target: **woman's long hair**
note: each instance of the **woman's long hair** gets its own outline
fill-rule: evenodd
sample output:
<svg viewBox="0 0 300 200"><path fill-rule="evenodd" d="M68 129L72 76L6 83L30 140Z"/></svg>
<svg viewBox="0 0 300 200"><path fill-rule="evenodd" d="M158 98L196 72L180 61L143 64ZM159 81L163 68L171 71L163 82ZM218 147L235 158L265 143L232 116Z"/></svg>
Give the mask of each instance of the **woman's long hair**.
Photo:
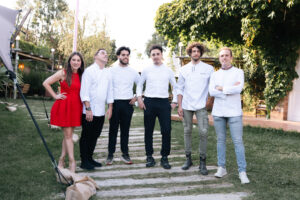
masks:
<svg viewBox="0 0 300 200"><path fill-rule="evenodd" d="M74 52L69 56L66 69L66 81L69 86L71 85L72 81L72 70L70 62L71 62L72 57L76 55L80 57L81 63L81 65L77 72L80 78L80 82L81 80L81 78L84 71L84 64L83 55L82 57L81 53L77 52Z"/></svg>

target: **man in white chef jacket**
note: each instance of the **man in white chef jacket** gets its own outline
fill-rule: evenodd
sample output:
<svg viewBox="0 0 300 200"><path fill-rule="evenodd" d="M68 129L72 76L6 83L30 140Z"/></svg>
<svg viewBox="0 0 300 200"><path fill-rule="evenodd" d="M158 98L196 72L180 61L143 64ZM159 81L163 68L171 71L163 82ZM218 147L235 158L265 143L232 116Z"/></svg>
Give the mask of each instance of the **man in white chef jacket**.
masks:
<svg viewBox="0 0 300 200"><path fill-rule="evenodd" d="M208 89L210 76L214 72L214 68L210 65L203 62L200 59L204 52L204 46L197 42L192 42L187 48L187 53L191 58L191 62L182 67L179 72L179 76L177 84L178 106L178 113L180 117L183 117L184 133L185 151L186 157L186 161L182 167L183 170L188 170L192 164L192 160L191 156L192 150L192 140L193 120L193 116L195 112L195 116L196 114L199 136L199 149L200 159L199 170L202 175L208 175L208 171L206 167L207 136L208 132L208 114L206 108L206 103L208 96Z"/></svg>
<svg viewBox="0 0 300 200"><path fill-rule="evenodd" d="M103 126L104 120L106 115L107 119L110 119L112 114L113 98L112 78L109 69L105 68L108 60L108 56L105 49L99 49L94 56L94 63L85 70L82 77L81 84L80 96L83 103L82 130L80 141L80 149L81 163L80 167L87 170L91 170L97 167L101 167L102 164L94 160L92 156L97 142L97 140L101 133ZM106 113L105 108L106 104L108 104L108 108Z"/></svg>
<svg viewBox="0 0 300 200"><path fill-rule="evenodd" d="M215 131L217 135L217 146L218 168L217 172L215 173L215 177L221 178L227 174L226 165L226 128L228 124L234 146L238 168L239 175L242 185L250 182L247 176L246 171L245 149L243 142L243 128L241 100L241 94L244 84L244 74L243 70L232 66L233 57L231 48L225 47L219 51L219 60L221 64L221 69L213 73L210 80L209 91L210 95L215 97L212 113L214 123Z"/></svg>

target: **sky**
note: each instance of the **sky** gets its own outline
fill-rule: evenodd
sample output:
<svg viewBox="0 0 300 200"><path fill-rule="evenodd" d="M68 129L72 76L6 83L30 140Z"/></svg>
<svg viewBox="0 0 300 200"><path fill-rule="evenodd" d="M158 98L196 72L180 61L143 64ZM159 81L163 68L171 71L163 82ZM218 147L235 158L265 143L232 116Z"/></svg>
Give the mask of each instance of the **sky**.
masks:
<svg viewBox="0 0 300 200"><path fill-rule="evenodd" d="M122 45L129 46L132 50L136 49L136 51L140 53L144 53L145 49L145 45L147 41L151 39L151 35L155 32L154 25L154 19L156 14L156 10L164 3L171 2L171 0L79 0L79 19L85 15L88 14L89 19L93 20L95 19L99 19L99 22L96 23L101 29L104 21L106 19L107 31L111 39L115 39L117 47L124 46ZM0 5L10 8L14 9L16 5L16 0L0 0ZM76 0L66 0L71 10L75 10L76 4Z"/></svg>

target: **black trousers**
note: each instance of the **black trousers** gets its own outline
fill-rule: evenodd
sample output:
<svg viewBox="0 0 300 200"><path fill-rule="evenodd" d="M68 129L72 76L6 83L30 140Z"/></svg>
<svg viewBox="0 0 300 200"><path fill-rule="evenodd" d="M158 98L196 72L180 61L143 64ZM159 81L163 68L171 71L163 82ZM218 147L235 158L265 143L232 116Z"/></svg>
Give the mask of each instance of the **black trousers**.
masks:
<svg viewBox="0 0 300 200"><path fill-rule="evenodd" d="M109 130L109 135L108 154L112 156L115 152L115 147L116 145L119 126L120 126L120 136L121 150L124 155L128 154L128 148L129 132L132 115L134 110L132 105L129 104L130 100L114 100L113 107L113 111L112 116L109 122L110 123Z"/></svg>
<svg viewBox="0 0 300 200"><path fill-rule="evenodd" d="M162 156L167 156L170 154L171 144L170 146L171 138L171 107L168 98L151 98L145 97L144 102L146 109L145 111L144 109L144 116L145 138L144 136L146 155L150 157L153 153L153 132L155 125L156 117L158 117L161 129L162 141L161 152L160 152Z"/></svg>
<svg viewBox="0 0 300 200"><path fill-rule="evenodd" d="M86 120L86 116L84 113L82 116L82 131L80 141L80 151L81 161L83 162L92 159L93 154L97 141L97 140L101 133L103 127L104 121L104 116L93 116L93 121L89 122Z"/></svg>

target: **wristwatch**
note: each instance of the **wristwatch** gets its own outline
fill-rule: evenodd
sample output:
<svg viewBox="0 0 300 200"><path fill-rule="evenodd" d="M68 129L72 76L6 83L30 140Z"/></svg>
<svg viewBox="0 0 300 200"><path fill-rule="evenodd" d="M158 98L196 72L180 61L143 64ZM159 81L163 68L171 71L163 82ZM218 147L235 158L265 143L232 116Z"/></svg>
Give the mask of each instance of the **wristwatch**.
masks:
<svg viewBox="0 0 300 200"><path fill-rule="evenodd" d="M86 107L86 111L91 111L91 107Z"/></svg>

